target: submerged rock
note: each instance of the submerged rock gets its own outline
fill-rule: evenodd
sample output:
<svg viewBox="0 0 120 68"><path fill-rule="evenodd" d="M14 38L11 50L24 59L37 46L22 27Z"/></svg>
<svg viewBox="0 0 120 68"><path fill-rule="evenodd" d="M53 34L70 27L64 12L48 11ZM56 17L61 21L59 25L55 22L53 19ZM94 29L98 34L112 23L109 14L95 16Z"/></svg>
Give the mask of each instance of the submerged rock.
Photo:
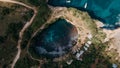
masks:
<svg viewBox="0 0 120 68"><path fill-rule="evenodd" d="M74 26L66 21L67 20L62 19L58 19L55 23L51 25L47 28L42 31L43 32L37 33L39 34L35 36L37 37L34 37L35 42L34 43L35 46L34 47L35 51L41 56L44 56L48 58L54 58L62 56L69 52L69 51L73 45L73 42L77 41L78 35L77 29L74 27L76 26Z"/></svg>

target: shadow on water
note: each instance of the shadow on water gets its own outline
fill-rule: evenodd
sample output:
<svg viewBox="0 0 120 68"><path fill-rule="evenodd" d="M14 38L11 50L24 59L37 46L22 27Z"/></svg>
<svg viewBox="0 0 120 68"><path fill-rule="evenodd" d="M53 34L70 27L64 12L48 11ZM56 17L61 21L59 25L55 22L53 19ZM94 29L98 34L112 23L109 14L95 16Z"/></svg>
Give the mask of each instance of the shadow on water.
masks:
<svg viewBox="0 0 120 68"><path fill-rule="evenodd" d="M74 28L76 27L66 21L65 19L58 19L55 23L51 24L48 28L45 29L41 32L36 35L33 39L34 40L32 46L32 50L36 52L38 54L47 58L53 58L62 56L68 53L72 47L73 45L73 41L77 41L76 40L78 36L78 33L76 28Z"/></svg>

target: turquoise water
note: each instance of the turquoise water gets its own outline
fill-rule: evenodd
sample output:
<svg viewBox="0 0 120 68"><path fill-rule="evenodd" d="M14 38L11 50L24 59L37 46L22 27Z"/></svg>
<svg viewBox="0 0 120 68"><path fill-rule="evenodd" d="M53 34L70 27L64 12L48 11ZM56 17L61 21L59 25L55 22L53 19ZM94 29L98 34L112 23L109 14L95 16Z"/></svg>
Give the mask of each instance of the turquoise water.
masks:
<svg viewBox="0 0 120 68"><path fill-rule="evenodd" d="M111 29L115 29L119 27L120 27L120 22L119 24L120 20L120 0L70 0L70 2L67 2L67 0L49 0L48 3L49 5L56 6L72 7L82 10L88 11L88 12L92 18L93 18L97 19L101 21L106 25L104 26L102 27L104 28ZM85 5L87 2L87 7L85 7Z"/></svg>
<svg viewBox="0 0 120 68"><path fill-rule="evenodd" d="M68 51L69 53L69 51L73 45L72 44L73 41L76 41L78 35L76 30L75 32L75 30L76 28L71 24L66 21L67 20L62 19L58 19L55 23L51 25L46 29L45 28L42 32L38 33L38 35L34 38L35 40L34 45L35 45L34 47L37 53L40 55L50 58L58 57L63 55L67 53ZM74 35L73 33L74 30Z"/></svg>

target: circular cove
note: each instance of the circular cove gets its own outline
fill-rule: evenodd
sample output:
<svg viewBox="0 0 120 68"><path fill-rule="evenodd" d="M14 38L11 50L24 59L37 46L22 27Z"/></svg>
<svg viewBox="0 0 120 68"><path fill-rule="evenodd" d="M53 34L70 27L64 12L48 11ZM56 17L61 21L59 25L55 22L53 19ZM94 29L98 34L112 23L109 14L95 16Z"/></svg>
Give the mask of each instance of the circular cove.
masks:
<svg viewBox="0 0 120 68"><path fill-rule="evenodd" d="M64 19L59 19L56 21L47 28L43 30L43 31L39 33L33 38L34 40L33 45L32 43L32 48L33 48L37 55L48 58L57 58L62 56L68 53L69 51L70 53L71 48L77 43L78 35L78 34L77 30L75 26L68 22Z"/></svg>

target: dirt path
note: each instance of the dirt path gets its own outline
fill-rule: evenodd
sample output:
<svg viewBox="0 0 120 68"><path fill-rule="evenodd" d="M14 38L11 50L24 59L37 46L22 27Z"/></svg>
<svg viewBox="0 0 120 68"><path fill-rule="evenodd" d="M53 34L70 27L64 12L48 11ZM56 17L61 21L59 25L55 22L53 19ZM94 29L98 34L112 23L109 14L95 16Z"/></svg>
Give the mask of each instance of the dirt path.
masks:
<svg viewBox="0 0 120 68"><path fill-rule="evenodd" d="M27 22L26 23L23 27L21 31L19 33L19 38L17 46L18 51L16 56L14 60L13 61L12 66L11 64L11 68L14 68L15 65L20 56L21 50L21 44L25 30L31 25L37 13L37 9L36 11L35 7L32 7L23 3L17 1L9 0L0 0L1 2L5 2L17 4L25 7L33 10L34 12L34 14L31 19Z"/></svg>

